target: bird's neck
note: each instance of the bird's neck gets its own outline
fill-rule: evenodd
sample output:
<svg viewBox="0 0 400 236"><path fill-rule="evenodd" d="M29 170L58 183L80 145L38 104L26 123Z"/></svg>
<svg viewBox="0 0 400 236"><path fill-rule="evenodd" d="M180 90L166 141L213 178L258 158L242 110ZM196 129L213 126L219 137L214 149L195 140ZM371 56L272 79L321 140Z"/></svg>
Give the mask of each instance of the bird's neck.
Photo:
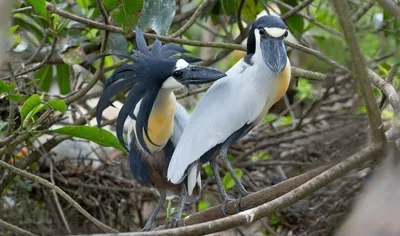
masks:
<svg viewBox="0 0 400 236"><path fill-rule="evenodd" d="M161 89L158 93L157 97L155 101L148 121L148 130L149 136L152 142L161 146L155 146L145 138L146 144L150 151L154 152L159 150L167 143L170 138L172 134L174 122L174 118L176 105L176 99L174 94L171 89Z"/></svg>

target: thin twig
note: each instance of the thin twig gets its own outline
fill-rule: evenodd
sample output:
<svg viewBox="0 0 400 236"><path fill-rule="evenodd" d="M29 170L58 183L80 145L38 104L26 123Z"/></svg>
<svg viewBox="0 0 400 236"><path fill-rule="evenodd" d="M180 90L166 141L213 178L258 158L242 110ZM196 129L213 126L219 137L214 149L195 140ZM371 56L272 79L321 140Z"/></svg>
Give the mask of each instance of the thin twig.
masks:
<svg viewBox="0 0 400 236"><path fill-rule="evenodd" d="M397 3L392 0L377 0L378 3L395 17L400 18L400 6L396 4Z"/></svg>
<svg viewBox="0 0 400 236"><path fill-rule="evenodd" d="M196 10L186 24L183 26L178 30L169 36L169 37L174 38L179 37L187 31L196 21L196 20L201 13L205 7L207 7L212 0L203 0L201 4L198 6Z"/></svg>
<svg viewBox="0 0 400 236"><path fill-rule="evenodd" d="M304 1L300 4L299 4L295 7L290 10L283 15L281 17L282 20L285 20L301 11L303 9L310 5L313 1L314 0L306 0Z"/></svg>
<svg viewBox="0 0 400 236"><path fill-rule="evenodd" d="M25 230L18 227L2 220L1 218L0 220L0 226L13 232L19 234L17 235L33 236L37 236L37 235Z"/></svg>
<svg viewBox="0 0 400 236"><path fill-rule="evenodd" d="M262 218L291 205L296 202L302 199L345 174L351 170L359 166L369 160L380 157L378 156L383 148L381 144L373 143L368 146L357 153L351 156L296 188L279 197L248 210L227 217L201 223L195 222L195 225L186 226L174 229L162 230L143 233L132 233L112 234L115 236L122 235L126 236L147 235L202 235L217 232L251 223ZM193 215L185 217L182 223L189 222ZM100 236L112 236L109 234L104 234ZM227 204L233 205L234 201ZM254 196L254 201L258 201L257 200ZM222 214L219 208L219 214ZM201 221L203 218L197 218Z"/></svg>
<svg viewBox="0 0 400 236"><path fill-rule="evenodd" d="M241 3L240 1L239 6L237 12L237 17L238 25L240 33L240 34L244 34L244 32L245 28L244 28L241 16L242 9L244 5L245 1L246 0L241 0Z"/></svg>
<svg viewBox="0 0 400 236"><path fill-rule="evenodd" d="M71 230L67 220L60 204L57 193L56 192L53 188L52 190L50 190L53 196L56 206L57 210L60 215L62 221L68 233L71 234ZM54 167L52 158L50 156L49 160L50 166L50 177L51 183L55 185L54 177L53 175L53 171Z"/></svg>
<svg viewBox="0 0 400 236"><path fill-rule="evenodd" d="M353 66L353 77L357 80L359 85L366 104L367 112L371 127L374 141L379 142L385 139L381 117L379 108L377 104L374 96L372 92L372 88L369 82L368 78L368 74L365 63L365 60L362 54L359 46L358 39L356 34L347 8L347 4L345 0L336 0L332 1L338 17L339 18L339 22L344 32L345 39L347 43L348 49L351 57L351 61Z"/></svg>
<svg viewBox="0 0 400 236"><path fill-rule="evenodd" d="M113 233L117 233L118 231L106 225L98 220L92 216L84 209L73 199L60 188L59 187L44 179L40 177L30 173L24 170L19 169L5 162L1 161L0 162L0 166L16 174L29 179L33 181L43 185L48 188L52 190L54 190L70 204L89 220L100 229L104 231L104 232Z"/></svg>
<svg viewBox="0 0 400 236"><path fill-rule="evenodd" d="M28 70L22 72L15 75L15 77L18 77L26 74L37 70L39 69L46 64L49 59L50 59L54 52L56 47L57 42L57 38L55 35L52 43L51 48L49 52L43 60L37 65L33 67ZM6 80L11 78L11 76L7 76L7 77L0 78L0 80Z"/></svg>
<svg viewBox="0 0 400 236"><path fill-rule="evenodd" d="M357 23L371 8L375 5L375 0L372 0L368 2L365 6L361 8L355 13L353 18L352 19L353 23Z"/></svg>
<svg viewBox="0 0 400 236"><path fill-rule="evenodd" d="M302 17L307 20L311 23L318 27L327 31L330 33L338 36L343 37L343 35L339 32L334 29L324 25L318 22L313 18L307 15L303 14L299 12L296 12L296 14ZM271 2L273 2L282 6L289 10L293 10L295 8L281 1L275 0L271 0Z"/></svg>

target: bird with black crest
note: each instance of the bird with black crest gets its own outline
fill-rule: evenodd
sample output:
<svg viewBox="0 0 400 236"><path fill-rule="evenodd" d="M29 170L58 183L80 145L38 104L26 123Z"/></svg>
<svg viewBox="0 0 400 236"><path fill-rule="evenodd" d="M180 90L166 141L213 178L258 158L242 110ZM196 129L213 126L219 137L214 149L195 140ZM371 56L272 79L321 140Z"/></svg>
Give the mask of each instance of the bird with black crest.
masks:
<svg viewBox="0 0 400 236"><path fill-rule="evenodd" d="M147 231L151 229L154 220L166 200L179 197L180 201L177 213L167 225L169 227L176 225L183 211L185 203L189 203L195 200L201 189L201 180L199 174L184 176L182 182L178 184L174 184L168 181L166 176L171 157L182 133L189 115L183 106L177 102L173 91L179 89L188 84L200 84L212 82L227 75L224 72L211 68L188 64L201 60L187 55L188 51L174 44L167 44L163 45L156 39L150 52L142 33L136 26L136 38L137 50L132 50L134 55L130 56L112 54L129 60L134 64L125 64L115 70L109 78L104 82L104 89L97 105L96 114L97 122L100 127L103 111L111 104L110 99L118 93L129 90L128 94L124 103L118 114L116 124L116 131L118 139L128 152L129 166L135 180L156 190L159 196L158 203L142 231ZM126 120L130 120L127 137L128 141L128 147L123 137L123 130ZM188 195L187 186L196 190L193 194Z"/></svg>

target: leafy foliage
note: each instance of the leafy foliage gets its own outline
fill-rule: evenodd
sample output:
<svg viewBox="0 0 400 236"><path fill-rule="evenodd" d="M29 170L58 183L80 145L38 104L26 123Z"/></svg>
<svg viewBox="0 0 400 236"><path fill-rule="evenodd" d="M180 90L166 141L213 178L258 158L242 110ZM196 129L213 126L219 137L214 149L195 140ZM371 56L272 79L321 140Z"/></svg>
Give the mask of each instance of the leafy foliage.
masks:
<svg viewBox="0 0 400 236"><path fill-rule="evenodd" d="M99 144L106 147L113 147L120 150L124 152L126 152L126 151L121 145L118 140L113 134L108 131L103 129L99 129L98 127L84 126L67 126L49 131L50 132L51 132L82 138Z"/></svg>

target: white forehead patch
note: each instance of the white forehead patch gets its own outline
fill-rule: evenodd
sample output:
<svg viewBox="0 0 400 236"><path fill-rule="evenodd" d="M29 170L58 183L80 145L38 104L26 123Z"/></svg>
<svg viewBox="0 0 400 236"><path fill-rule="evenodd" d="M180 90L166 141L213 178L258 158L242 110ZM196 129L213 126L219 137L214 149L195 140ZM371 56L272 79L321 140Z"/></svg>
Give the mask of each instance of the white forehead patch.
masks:
<svg viewBox="0 0 400 236"><path fill-rule="evenodd" d="M183 59L178 59L178 61L176 63L175 69L178 70L188 67L190 65Z"/></svg>
<svg viewBox="0 0 400 236"><path fill-rule="evenodd" d="M286 31L286 29L283 29L275 27L270 28L266 27L264 28L268 35L272 36L270 37L278 38L284 35Z"/></svg>

